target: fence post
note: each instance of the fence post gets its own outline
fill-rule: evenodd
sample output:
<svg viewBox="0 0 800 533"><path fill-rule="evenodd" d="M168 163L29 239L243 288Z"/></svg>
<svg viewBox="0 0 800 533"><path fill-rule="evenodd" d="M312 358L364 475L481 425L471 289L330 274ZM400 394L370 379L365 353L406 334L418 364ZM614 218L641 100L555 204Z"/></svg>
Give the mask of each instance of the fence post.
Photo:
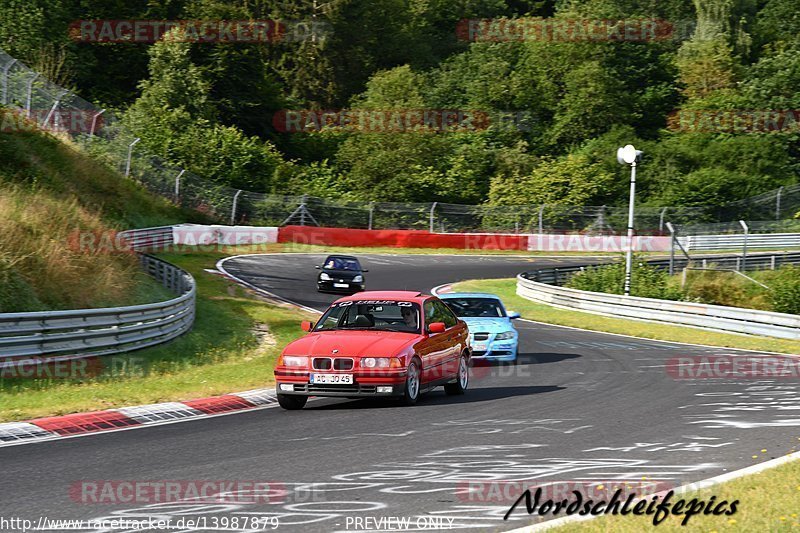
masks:
<svg viewBox="0 0 800 533"><path fill-rule="evenodd" d="M664 207L661 211L660 215L659 224L659 233L663 233L663 232L665 217L668 207Z"/></svg>
<svg viewBox="0 0 800 533"><path fill-rule="evenodd" d="M236 214L237 210L238 199L242 192L242 190L238 190L235 194L233 198L231 214L230 224L232 227L235 223Z"/></svg>
<svg viewBox="0 0 800 533"><path fill-rule="evenodd" d="M177 176L176 175L174 192L175 202L177 203L179 202L180 194L180 188L181 180L180 182L182 175L187 171L183 168Z"/></svg>
<svg viewBox="0 0 800 533"><path fill-rule="evenodd" d="M781 203L781 199L784 188L784 186L780 186L778 190L776 196L776 220L780 220Z"/></svg>
<svg viewBox="0 0 800 533"><path fill-rule="evenodd" d="M307 195L303 195L301 199L300 214L300 225L305 227L306 202L307 204Z"/></svg>
<svg viewBox="0 0 800 533"><path fill-rule="evenodd" d="M369 214L368 229L372 231L373 225L374 204L375 203L371 202L369 204Z"/></svg>
<svg viewBox="0 0 800 533"><path fill-rule="evenodd" d="M42 129L46 129L47 124L50 122L51 118L59 106L64 95L65 95L70 91L62 90L57 96L54 103L43 122L39 123ZM54 129L57 129L59 121L57 115L54 124Z"/></svg>
<svg viewBox="0 0 800 533"><path fill-rule="evenodd" d="M126 164L125 175L127 178L130 174L131 159L133 148L141 139L137 138L129 145L128 150Z"/></svg>
<svg viewBox="0 0 800 533"><path fill-rule="evenodd" d="M9 72L13 65L17 63L17 59L13 59L11 62L4 66L3 71L2 101L2 104L5 105L8 103L8 80Z"/></svg>
<svg viewBox="0 0 800 533"><path fill-rule="evenodd" d="M35 80L39 78L40 74L37 72L28 82L27 86L26 103L25 110L26 108L26 117L30 118L31 111L32 97L32 87Z"/></svg>
<svg viewBox="0 0 800 533"><path fill-rule="evenodd" d="M98 119L106 110L105 107L98 112L96 113L92 119L91 127L90 132L90 138L94 136Z"/></svg>
<svg viewBox="0 0 800 533"><path fill-rule="evenodd" d="M546 204L541 204L539 208L538 215L538 232L539 234L543 234L543 214L545 207Z"/></svg>
<svg viewBox="0 0 800 533"><path fill-rule="evenodd" d="M743 256L742 259L742 271L746 271L747 251L748 246L749 228L744 220L738 221L744 230Z"/></svg>
<svg viewBox="0 0 800 533"><path fill-rule="evenodd" d="M431 207L429 215L429 229L430 233L434 233L434 227L435 209L438 203L439 202L434 202Z"/></svg>
<svg viewBox="0 0 800 533"><path fill-rule="evenodd" d="M674 228L671 223L667 222L666 224L669 231L671 239L669 264L669 274L670 276L674 275L674 266L675 252L676 236Z"/></svg>

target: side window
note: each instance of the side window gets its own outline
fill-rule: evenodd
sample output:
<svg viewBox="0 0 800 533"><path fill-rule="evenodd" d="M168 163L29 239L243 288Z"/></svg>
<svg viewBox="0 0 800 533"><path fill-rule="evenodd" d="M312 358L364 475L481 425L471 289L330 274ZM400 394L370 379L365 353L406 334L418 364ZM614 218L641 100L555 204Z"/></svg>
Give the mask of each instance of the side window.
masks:
<svg viewBox="0 0 800 533"><path fill-rule="evenodd" d="M434 300L428 300L424 302L424 306L425 324L426 327L432 323L438 321L436 317L436 310L434 306Z"/></svg>
<svg viewBox="0 0 800 533"><path fill-rule="evenodd" d="M441 301L434 301L434 305L437 309L437 314L440 318L439 321L444 322L447 328L453 327L457 324L458 320L449 307Z"/></svg>

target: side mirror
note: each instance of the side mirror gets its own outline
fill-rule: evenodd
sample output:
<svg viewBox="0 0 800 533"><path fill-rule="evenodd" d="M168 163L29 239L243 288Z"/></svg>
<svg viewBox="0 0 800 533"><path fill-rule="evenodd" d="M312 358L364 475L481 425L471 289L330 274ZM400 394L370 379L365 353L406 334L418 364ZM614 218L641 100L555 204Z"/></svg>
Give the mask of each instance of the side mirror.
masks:
<svg viewBox="0 0 800 533"><path fill-rule="evenodd" d="M318 265L316 265L315 268L316 269L318 270L322 268Z"/></svg>
<svg viewBox="0 0 800 533"><path fill-rule="evenodd" d="M509 319L517 319L521 317L521 315L517 312L512 311L508 311L507 314Z"/></svg>
<svg viewBox="0 0 800 533"><path fill-rule="evenodd" d="M302 321L301 324L301 329L304 331L309 332L312 330L313 326L312 322L308 321Z"/></svg>
<svg viewBox="0 0 800 533"><path fill-rule="evenodd" d="M442 333L446 331L446 327L445 323L441 322L435 322L428 325L428 332L431 333Z"/></svg>

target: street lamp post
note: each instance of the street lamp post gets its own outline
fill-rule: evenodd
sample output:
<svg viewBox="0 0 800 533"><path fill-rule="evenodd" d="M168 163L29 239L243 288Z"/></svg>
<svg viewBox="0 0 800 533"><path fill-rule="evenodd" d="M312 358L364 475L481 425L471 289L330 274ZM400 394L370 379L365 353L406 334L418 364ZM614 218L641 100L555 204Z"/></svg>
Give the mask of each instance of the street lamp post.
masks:
<svg viewBox="0 0 800 533"><path fill-rule="evenodd" d="M637 163L641 161L642 151L636 150L634 146L630 144L618 149L617 154L617 159L620 164L629 164L631 168L629 208L627 232L627 242L625 272L624 285L624 296L630 296L634 227L634 213Z"/></svg>

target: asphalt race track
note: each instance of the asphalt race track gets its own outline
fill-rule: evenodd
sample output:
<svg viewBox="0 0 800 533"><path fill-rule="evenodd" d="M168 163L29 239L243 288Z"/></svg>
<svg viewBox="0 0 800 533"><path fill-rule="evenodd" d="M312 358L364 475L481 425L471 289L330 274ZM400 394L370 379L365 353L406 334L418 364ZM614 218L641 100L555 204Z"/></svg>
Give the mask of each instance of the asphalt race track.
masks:
<svg viewBox="0 0 800 533"><path fill-rule="evenodd" d="M299 413L273 408L189 422L0 449L2 514L7 517L170 519L278 517L278 531L330 532L380 527L357 519L386 517L411 518L412 531L436 526L483 531L503 531L534 522L521 510L503 521L520 481L574 485L657 482L659 487L679 486L787 454L800 444L800 398L797 379L676 379L668 372L669 358L721 354L734 358L754 355L730 350L662 343L519 321L522 357L519 366L481 366L474 368L469 392L463 397L448 397L440 389L429 394L411 409L373 400L315 400ZM576 260L568 259L456 256L364 255L368 289L429 289L437 285L468 278L510 277L523 270ZM254 501L233 497L230 503L187 502L106 505L79 503L69 489L82 480L255 480L271 482L275 492ZM314 281L321 255L247 256L227 261L224 269L283 298L321 309L336 296L316 294ZM237 529L273 531L273 525ZM185 529L219 530L210 525Z"/></svg>

